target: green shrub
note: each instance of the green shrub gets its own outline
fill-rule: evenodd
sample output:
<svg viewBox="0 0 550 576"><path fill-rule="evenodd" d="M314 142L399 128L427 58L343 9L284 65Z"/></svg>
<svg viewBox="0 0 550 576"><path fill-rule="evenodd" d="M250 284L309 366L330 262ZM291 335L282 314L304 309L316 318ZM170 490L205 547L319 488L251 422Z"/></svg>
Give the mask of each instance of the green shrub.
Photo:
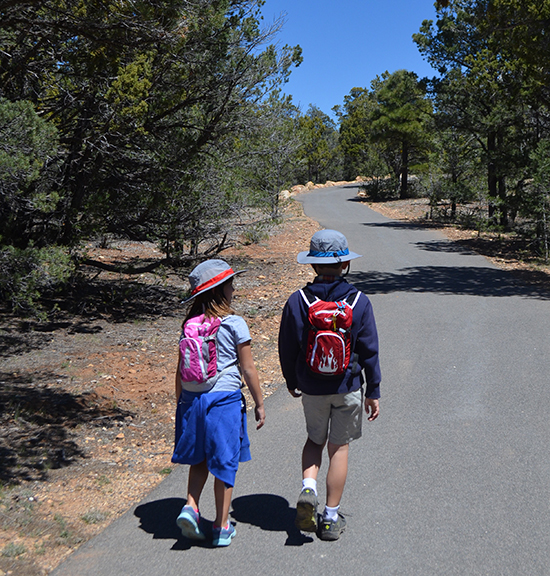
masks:
<svg viewBox="0 0 550 576"><path fill-rule="evenodd" d="M44 293L52 291L66 283L75 271L74 263L68 253L60 247L30 248L20 249L9 245L0 249L0 294L5 301L9 302L14 311L38 315L40 311L38 300Z"/></svg>
<svg viewBox="0 0 550 576"><path fill-rule="evenodd" d="M2 550L1 555L5 557L12 558L18 557L26 552L26 547L22 544L17 544L12 542L6 545Z"/></svg>

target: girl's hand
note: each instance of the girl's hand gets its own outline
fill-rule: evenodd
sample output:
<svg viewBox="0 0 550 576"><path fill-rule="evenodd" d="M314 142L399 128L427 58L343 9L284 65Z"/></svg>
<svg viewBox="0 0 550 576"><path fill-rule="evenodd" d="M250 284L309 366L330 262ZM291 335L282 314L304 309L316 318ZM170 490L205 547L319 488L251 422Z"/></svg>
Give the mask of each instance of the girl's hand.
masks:
<svg viewBox="0 0 550 576"><path fill-rule="evenodd" d="M265 420L265 410L263 405L259 406L255 406L255 419L257 423L257 429L259 429L264 426Z"/></svg>
<svg viewBox="0 0 550 576"><path fill-rule="evenodd" d="M255 419L257 423L257 429L261 428L264 424L265 420L265 412L263 402L263 397L259 382L258 374L253 361L252 357L250 341L240 344L237 348L239 361L244 379L255 403Z"/></svg>

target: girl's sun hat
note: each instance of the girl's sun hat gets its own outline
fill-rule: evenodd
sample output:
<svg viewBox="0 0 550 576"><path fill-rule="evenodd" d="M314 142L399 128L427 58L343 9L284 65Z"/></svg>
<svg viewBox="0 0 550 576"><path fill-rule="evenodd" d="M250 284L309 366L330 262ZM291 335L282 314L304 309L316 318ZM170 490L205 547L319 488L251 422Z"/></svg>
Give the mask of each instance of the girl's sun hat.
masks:
<svg viewBox="0 0 550 576"><path fill-rule="evenodd" d="M211 259L203 262L195 267L189 275L189 280L191 291L191 296L182 303L186 303L193 299L200 294L209 290L225 282L236 275L247 271L245 270L235 271L224 261L220 259Z"/></svg>
<svg viewBox="0 0 550 576"><path fill-rule="evenodd" d="M362 256L349 250L346 237L341 233L335 230L326 229L317 232L312 236L310 244L310 250L301 252L297 256L298 263L303 264L330 264L350 261L351 260Z"/></svg>

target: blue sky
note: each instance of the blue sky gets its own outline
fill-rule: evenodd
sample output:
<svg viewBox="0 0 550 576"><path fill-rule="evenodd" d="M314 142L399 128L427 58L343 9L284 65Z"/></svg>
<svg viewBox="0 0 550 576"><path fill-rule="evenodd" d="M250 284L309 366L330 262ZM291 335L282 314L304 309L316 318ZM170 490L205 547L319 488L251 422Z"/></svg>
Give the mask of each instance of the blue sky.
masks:
<svg viewBox="0 0 550 576"><path fill-rule="evenodd" d="M292 72L290 80L283 88L284 92L293 96L293 102L299 105L305 114L309 104L313 104L329 115L333 106L343 104L344 98L354 87L370 88L370 84L373 79L387 70L391 73L399 69L405 69L416 72L421 77L434 75L433 69L424 61L412 39L412 34L418 32L424 19L435 19L434 0L267 0L262 9L265 24L272 23L273 19L286 12L286 22L276 41L282 46L300 44L304 62Z"/></svg>

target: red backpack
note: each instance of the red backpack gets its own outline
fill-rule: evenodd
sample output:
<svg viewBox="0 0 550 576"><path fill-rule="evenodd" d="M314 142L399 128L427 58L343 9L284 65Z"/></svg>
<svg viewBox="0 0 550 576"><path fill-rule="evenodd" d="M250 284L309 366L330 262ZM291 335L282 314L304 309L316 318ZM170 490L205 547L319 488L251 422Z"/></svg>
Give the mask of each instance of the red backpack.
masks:
<svg viewBox="0 0 550 576"><path fill-rule="evenodd" d="M353 318L353 310L360 296L360 292L356 291L354 301L349 305L346 299L339 301L324 301L313 295L306 287L305 288L299 291L308 307L308 317L309 327L306 345L306 361L309 368L315 375L327 377L340 376L345 372L353 358L355 364L357 360L357 355L351 352L351 329Z"/></svg>

